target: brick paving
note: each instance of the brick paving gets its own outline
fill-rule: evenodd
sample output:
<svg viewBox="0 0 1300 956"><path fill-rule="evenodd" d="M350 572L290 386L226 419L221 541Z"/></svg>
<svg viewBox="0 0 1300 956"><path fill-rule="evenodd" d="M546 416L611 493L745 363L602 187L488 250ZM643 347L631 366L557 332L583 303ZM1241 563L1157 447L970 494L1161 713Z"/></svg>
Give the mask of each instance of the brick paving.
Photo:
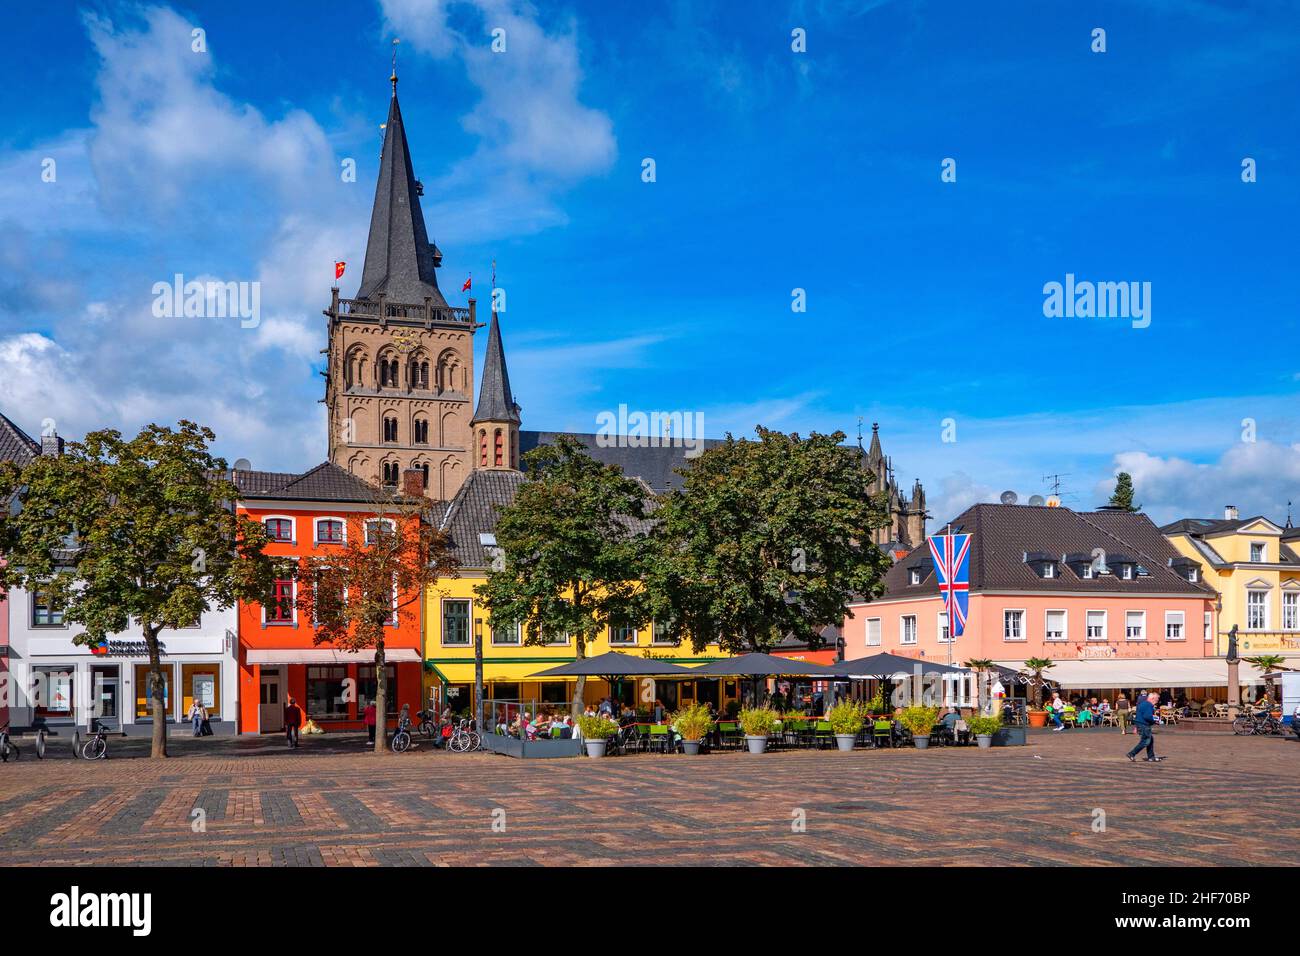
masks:
<svg viewBox="0 0 1300 956"><path fill-rule="evenodd" d="M1136 766L1121 758L1134 739L1108 730L1033 734L1022 748L801 752L525 761L487 754L453 755L422 748L401 756L376 757L351 735L309 739L293 753L271 738L175 741L173 758L157 763L129 756L146 752L143 742L112 742L110 760L74 762L53 745L51 759L37 762L28 747L21 761L0 765L0 865L374 866L639 864L760 865L1038 864L1141 865L1287 864L1295 858L1281 848L1300 846L1300 742L1171 732L1157 738L1167 762ZM1096 809L1105 812L1105 832L1093 832Z"/></svg>

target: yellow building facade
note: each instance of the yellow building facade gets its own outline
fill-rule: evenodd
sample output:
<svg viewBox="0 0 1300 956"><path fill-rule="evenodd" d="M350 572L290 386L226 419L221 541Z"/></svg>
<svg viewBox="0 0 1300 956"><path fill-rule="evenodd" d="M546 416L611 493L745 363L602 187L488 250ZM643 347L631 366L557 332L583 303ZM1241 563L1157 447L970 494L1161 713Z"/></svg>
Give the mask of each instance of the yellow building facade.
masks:
<svg viewBox="0 0 1300 956"><path fill-rule="evenodd" d="M1300 530L1279 525L1262 516L1241 519L1230 505L1221 519L1184 519L1160 529L1185 559L1184 573L1198 574L1219 593L1218 627L1210 636L1216 656L1226 654L1230 630L1235 624L1241 656L1278 655L1300 659Z"/></svg>

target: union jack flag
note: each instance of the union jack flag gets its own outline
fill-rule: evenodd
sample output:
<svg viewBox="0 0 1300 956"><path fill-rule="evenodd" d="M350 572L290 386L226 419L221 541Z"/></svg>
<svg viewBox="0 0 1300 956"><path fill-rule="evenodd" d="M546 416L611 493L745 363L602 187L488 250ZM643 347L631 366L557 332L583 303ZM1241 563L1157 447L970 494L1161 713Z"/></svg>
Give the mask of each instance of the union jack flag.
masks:
<svg viewBox="0 0 1300 956"><path fill-rule="evenodd" d="M954 638L963 634L968 612L969 588L970 534L933 535L927 539L933 561L940 593L943 598L950 629L950 636Z"/></svg>

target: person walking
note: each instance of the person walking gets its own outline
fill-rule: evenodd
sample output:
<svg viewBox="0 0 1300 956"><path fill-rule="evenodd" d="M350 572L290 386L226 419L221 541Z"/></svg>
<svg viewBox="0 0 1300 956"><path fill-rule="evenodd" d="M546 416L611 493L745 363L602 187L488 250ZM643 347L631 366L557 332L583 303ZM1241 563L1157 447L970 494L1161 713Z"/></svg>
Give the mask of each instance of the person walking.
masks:
<svg viewBox="0 0 1300 956"><path fill-rule="evenodd" d="M1165 759L1155 755L1153 727L1160 720L1156 713L1156 706L1159 700L1159 694L1152 692L1138 701L1134 722L1139 738L1138 743L1126 754L1129 760L1134 763L1138 754L1144 747L1148 755L1143 759L1147 762L1157 762Z"/></svg>
<svg viewBox="0 0 1300 956"><path fill-rule="evenodd" d="M1051 704L1049 707L1049 713L1055 725L1054 731L1063 731L1065 727L1062 716L1065 709L1065 705L1058 692L1055 693Z"/></svg>
<svg viewBox="0 0 1300 956"><path fill-rule="evenodd" d="M302 721L302 712L294 698L290 696L284 709L284 718L287 744L291 749L299 747L299 731Z"/></svg>
<svg viewBox="0 0 1300 956"><path fill-rule="evenodd" d="M202 728L202 710L199 701L195 698L188 713L189 720L191 721L193 730L193 736L197 738L201 736Z"/></svg>
<svg viewBox="0 0 1300 956"><path fill-rule="evenodd" d="M200 736L210 736L215 735L210 723L211 716L210 713L205 705L199 704L200 730Z"/></svg>
<svg viewBox="0 0 1300 956"><path fill-rule="evenodd" d="M377 713L374 700L368 702L363 711L364 722L367 730L369 744L374 745L376 737L376 729Z"/></svg>

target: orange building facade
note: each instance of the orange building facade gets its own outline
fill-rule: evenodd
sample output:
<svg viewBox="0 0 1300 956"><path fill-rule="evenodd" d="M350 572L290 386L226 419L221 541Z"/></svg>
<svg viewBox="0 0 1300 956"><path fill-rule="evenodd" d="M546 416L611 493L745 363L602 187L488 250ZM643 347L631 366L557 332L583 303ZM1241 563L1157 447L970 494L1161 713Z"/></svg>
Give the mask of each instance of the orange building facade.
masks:
<svg viewBox="0 0 1300 956"><path fill-rule="evenodd" d="M238 732L249 734L283 732L283 709L291 697L308 717L327 731L364 730L362 711L375 694L374 650L349 651L316 641L316 629L297 606L300 581L281 577L265 602L241 602L239 609L238 660L239 694ZM232 478L242 491L237 512L265 524L271 541L265 551L272 558L322 557L343 546L349 535L366 533L367 520L375 520L375 489L328 462L301 475L260 472L234 472ZM396 608L390 632L385 636L388 725L393 727L403 705L408 705L412 715L422 707L422 611L420 599ZM403 605L406 597L399 597L394 605Z"/></svg>

